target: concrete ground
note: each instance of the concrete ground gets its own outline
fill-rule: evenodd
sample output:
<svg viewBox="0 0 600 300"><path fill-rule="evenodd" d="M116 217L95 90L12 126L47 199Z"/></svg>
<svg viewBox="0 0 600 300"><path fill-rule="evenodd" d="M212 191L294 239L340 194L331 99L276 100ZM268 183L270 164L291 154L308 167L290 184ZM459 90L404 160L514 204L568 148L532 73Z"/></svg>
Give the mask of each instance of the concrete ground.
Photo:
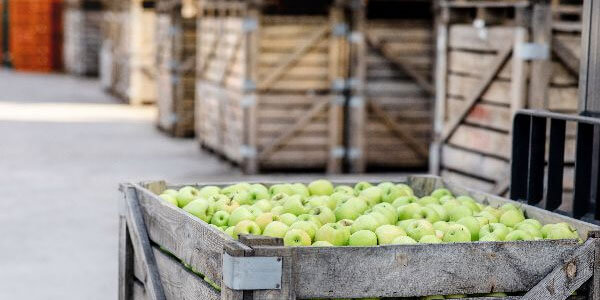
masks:
<svg viewBox="0 0 600 300"><path fill-rule="evenodd" d="M117 299L118 182L153 179L166 179L173 182L192 182L206 176L223 177L238 173L234 169L199 151L195 141L167 138L152 126L156 111L151 107L131 108L102 93L96 81L60 75L24 74L0 70L0 299Z"/></svg>

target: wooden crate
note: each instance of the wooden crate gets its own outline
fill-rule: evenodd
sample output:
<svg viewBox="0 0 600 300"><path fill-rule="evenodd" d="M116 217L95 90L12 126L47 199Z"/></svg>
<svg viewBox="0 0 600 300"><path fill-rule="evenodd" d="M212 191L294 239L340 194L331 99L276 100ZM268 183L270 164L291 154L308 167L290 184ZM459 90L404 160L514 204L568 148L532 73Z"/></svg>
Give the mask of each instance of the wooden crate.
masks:
<svg viewBox="0 0 600 300"><path fill-rule="evenodd" d="M176 137L188 137L194 135L195 64L196 44L196 18L183 18L181 11L182 9L181 1L157 1L156 53L157 81L157 99L158 115L157 124L160 129Z"/></svg>
<svg viewBox="0 0 600 300"><path fill-rule="evenodd" d="M180 209L173 206L156 196L167 188L181 188L160 181L141 184L127 184L120 186L124 194L120 219L119 272L119 299L291 299L387 297L413 297L437 294L472 294L496 292L522 292L524 296L512 296L506 299L529 299L542 300L567 299L575 290L584 299L600 299L600 267L597 257L600 252L599 227L527 205L522 206L528 217L539 219L544 223L567 222L576 228L586 242L580 243L574 240L548 240L513 242L481 242L416 245L391 245L371 247L282 247L282 240L255 236L243 236L236 240ZM447 187L456 195L469 195L481 203L496 206L516 202L465 188L433 176L410 176L398 180L411 186L418 196L428 195L434 188ZM268 260L273 269L233 269L262 279L274 272L281 272L281 281L278 285L261 290L235 289L231 287L229 263L234 261L242 266L251 264L256 260ZM220 291L208 285L207 280L221 287ZM588 287L588 291L579 288L584 285ZM197 272L190 272L186 266ZM204 279L195 273L201 273Z"/></svg>
<svg viewBox="0 0 600 300"><path fill-rule="evenodd" d="M106 6L109 11L104 14L103 33L103 38L101 70L101 80L108 89L117 96L133 105L150 104L156 102L156 90L155 79L156 75L155 64L154 36L156 17L154 9L154 1L145 1L139 0L121 1L111 0L106 2Z"/></svg>
<svg viewBox="0 0 600 300"><path fill-rule="evenodd" d="M430 144L432 139L434 84L432 83L434 67L435 47L433 19L433 1L385 1L372 0L365 1L365 5L355 6L352 14L354 26L352 36L361 37L352 39L352 64L350 109L348 133L351 171L356 172L363 172L367 169L397 168L427 168Z"/></svg>
<svg viewBox="0 0 600 300"><path fill-rule="evenodd" d="M99 70L99 57L101 45L101 27L103 14L100 5L90 8L85 8L85 4L81 3L76 7L74 2L73 4L69 3L64 12L64 35L63 58L65 69L68 73L77 75L94 76L98 74Z"/></svg>
<svg viewBox="0 0 600 300"><path fill-rule="evenodd" d="M522 108L544 109L572 114L577 111L577 79L561 57L562 48L556 47L558 38L557 32L552 30L552 17L550 4L544 2L533 4L527 1L458 3L451 1L443 1L438 29L438 50L437 90L436 141L432 157L442 176L455 179L484 191L502 194L508 190L510 165L512 118L516 110ZM569 128L566 156L568 165L565 177L565 189L568 194L573 186L571 174L573 165L575 128ZM542 47L525 49L528 44L523 43L533 43ZM572 39L569 48L577 43Z"/></svg>
<svg viewBox="0 0 600 300"><path fill-rule="evenodd" d="M196 131L202 145L241 165L246 172L253 173L268 169L326 169L331 172L340 172L342 153L342 114L343 98L340 90L335 90L334 85L344 79L347 65L345 39L335 31L336 26L344 26L341 6L316 5L322 8L316 11L303 11L316 6L298 6L293 3L264 3L258 6L250 1L199 1L199 7L197 52Z"/></svg>

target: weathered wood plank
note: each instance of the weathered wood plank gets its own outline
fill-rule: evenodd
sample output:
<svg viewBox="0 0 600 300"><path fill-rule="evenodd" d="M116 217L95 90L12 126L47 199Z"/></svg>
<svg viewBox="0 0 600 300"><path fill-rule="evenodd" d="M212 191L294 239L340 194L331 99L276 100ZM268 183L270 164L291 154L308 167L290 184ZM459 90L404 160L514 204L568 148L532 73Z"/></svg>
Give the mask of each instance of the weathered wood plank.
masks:
<svg viewBox="0 0 600 300"><path fill-rule="evenodd" d="M134 256L132 243L128 231L126 217L123 215L119 217L119 279L118 300L126 300L131 299L133 291L134 277L133 265L134 261Z"/></svg>
<svg viewBox="0 0 600 300"><path fill-rule="evenodd" d="M460 149L448 145L444 145L442 148L442 163L444 167L459 171L468 174L472 174L492 180L499 181L507 177L509 173L510 167L509 162L481 154Z"/></svg>
<svg viewBox="0 0 600 300"><path fill-rule="evenodd" d="M449 32L449 47L458 49L482 51L499 51L505 47L507 41L513 41L514 27L506 26L496 26L485 29L484 35L483 39L478 32L480 30L469 24L457 24L450 26Z"/></svg>
<svg viewBox="0 0 600 300"><path fill-rule="evenodd" d="M464 294L487 293L497 291L512 292L528 290L535 285L578 246L577 241L570 240L545 241L439 244L429 245L425 247L419 245L364 247L323 248L300 247L293 248L295 259L294 269L296 284L296 293L299 298L340 297L360 298L365 297L407 297L442 294Z"/></svg>

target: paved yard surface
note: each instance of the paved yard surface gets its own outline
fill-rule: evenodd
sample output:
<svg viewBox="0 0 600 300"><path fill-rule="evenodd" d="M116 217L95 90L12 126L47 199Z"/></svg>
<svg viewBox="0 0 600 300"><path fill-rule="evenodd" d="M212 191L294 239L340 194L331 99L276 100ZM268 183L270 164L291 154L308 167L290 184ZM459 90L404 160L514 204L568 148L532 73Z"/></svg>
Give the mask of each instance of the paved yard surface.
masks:
<svg viewBox="0 0 600 300"><path fill-rule="evenodd" d="M208 175L223 177L237 172L200 151L193 140L178 140L165 137L152 125L155 112L151 107L131 108L103 94L96 81L60 75L37 75L0 71L0 299L78 299L117 299L117 265L118 199L117 184L122 181L165 178L175 182L191 182Z"/></svg>

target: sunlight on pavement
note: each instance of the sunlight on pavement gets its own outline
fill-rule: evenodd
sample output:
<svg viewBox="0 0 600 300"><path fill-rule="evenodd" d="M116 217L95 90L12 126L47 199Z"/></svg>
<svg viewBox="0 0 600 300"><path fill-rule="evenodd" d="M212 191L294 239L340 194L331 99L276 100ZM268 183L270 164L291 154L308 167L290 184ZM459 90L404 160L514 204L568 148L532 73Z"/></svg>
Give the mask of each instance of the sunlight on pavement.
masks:
<svg viewBox="0 0 600 300"><path fill-rule="evenodd" d="M0 121L46 122L113 122L117 121L138 122L146 122L154 120L157 112L155 107L146 106L138 107L133 107L125 104L71 103L29 103L7 102L0 102Z"/></svg>

